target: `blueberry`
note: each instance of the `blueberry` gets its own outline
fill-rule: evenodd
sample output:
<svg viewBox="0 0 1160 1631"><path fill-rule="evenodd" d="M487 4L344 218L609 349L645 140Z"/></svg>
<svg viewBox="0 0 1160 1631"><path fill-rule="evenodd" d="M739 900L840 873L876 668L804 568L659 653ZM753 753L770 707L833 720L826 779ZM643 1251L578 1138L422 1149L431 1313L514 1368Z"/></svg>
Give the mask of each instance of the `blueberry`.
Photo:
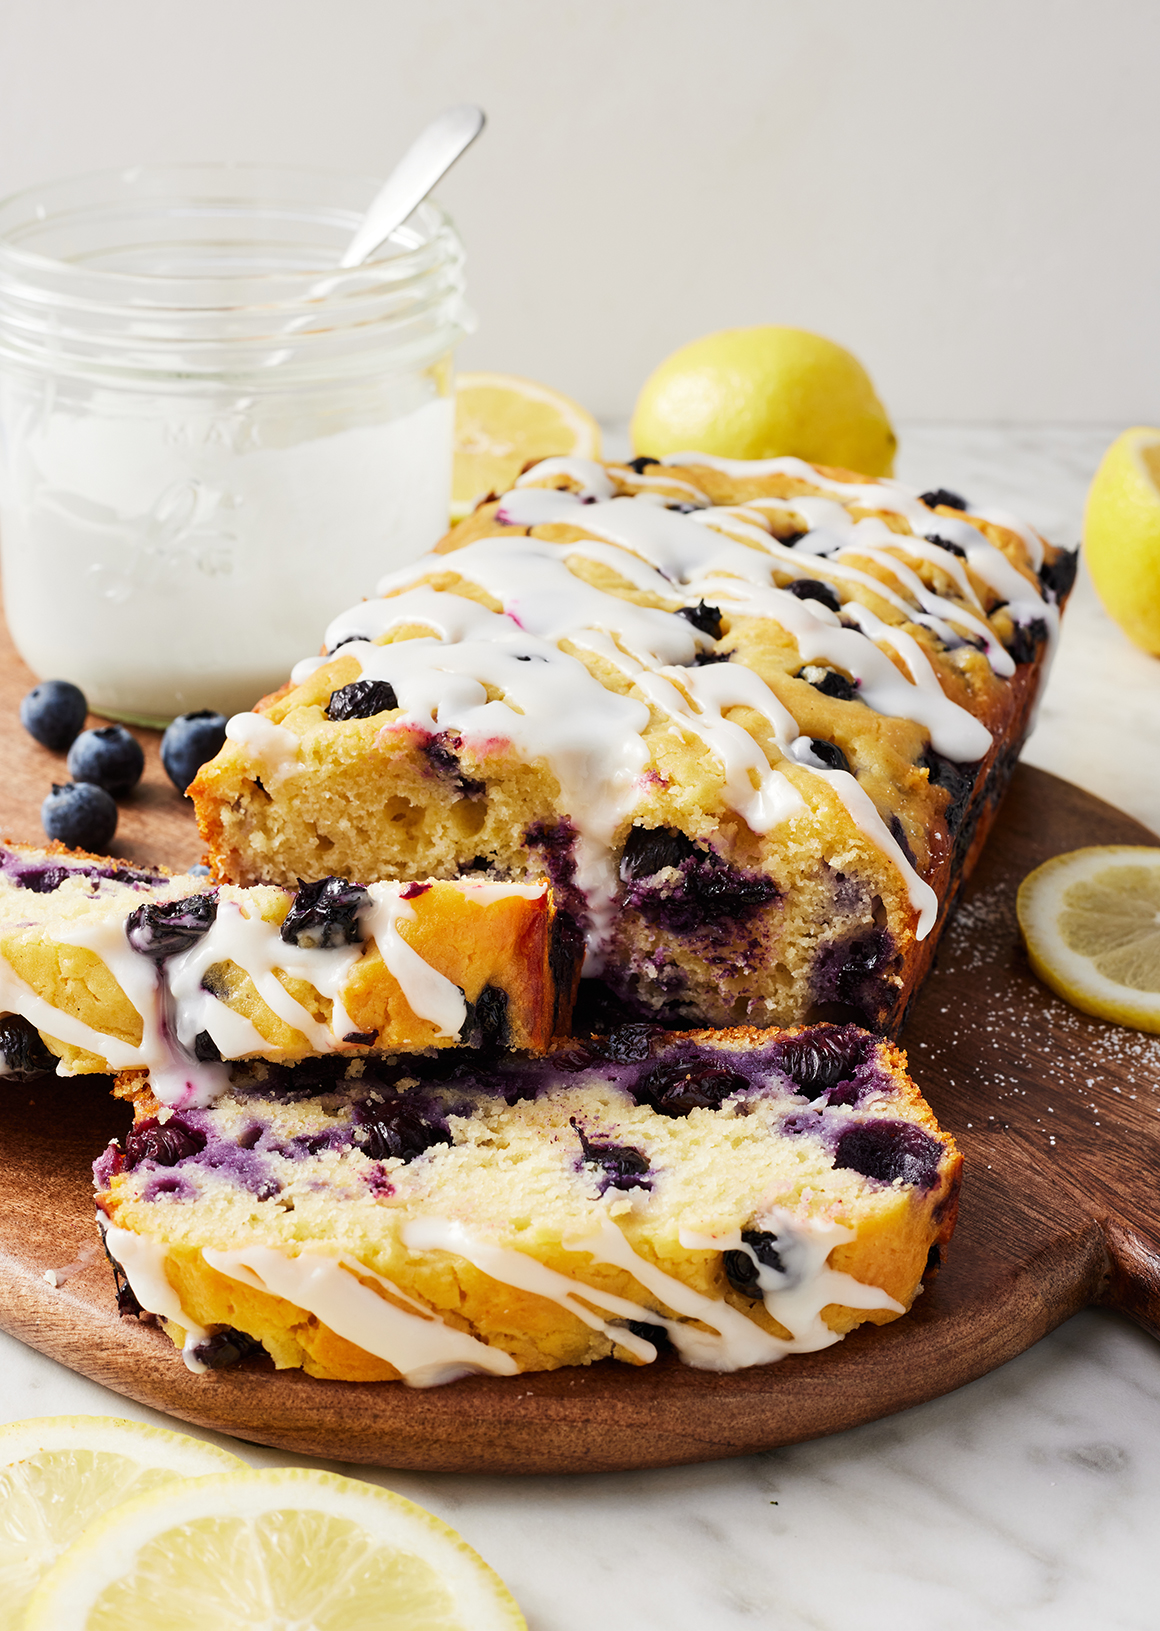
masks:
<svg viewBox="0 0 1160 1631"><path fill-rule="evenodd" d="M213 895L196 895L188 898L170 902L145 904L132 911L126 922L126 935L133 950L158 962L187 950L206 934L216 919L217 901Z"/></svg>
<svg viewBox="0 0 1160 1631"><path fill-rule="evenodd" d="M82 732L73 743L67 756L67 768L74 782L93 784L116 796L128 793L140 779L144 768L144 753L139 743L123 725L110 725Z"/></svg>
<svg viewBox="0 0 1160 1631"><path fill-rule="evenodd" d="M701 600L697 606L685 606L678 609L677 614L687 621L694 627L714 640L720 640L722 631L722 615L720 609Z"/></svg>
<svg viewBox="0 0 1160 1631"><path fill-rule="evenodd" d="M843 751L833 743L823 739L811 738L810 747L813 754L827 769L850 773L850 765Z"/></svg>
<svg viewBox="0 0 1160 1631"><path fill-rule="evenodd" d="M55 1072L57 1059L44 1044L38 1031L26 1020L14 1014L9 1014L0 1019L0 1063L3 1067L3 1074L12 1080L23 1080L34 1076Z"/></svg>
<svg viewBox="0 0 1160 1631"><path fill-rule="evenodd" d="M605 1041L603 1050L607 1059L612 1063L623 1064L643 1061L650 1057L652 1036L657 1028L646 1023L626 1023L612 1030Z"/></svg>
<svg viewBox="0 0 1160 1631"><path fill-rule="evenodd" d="M676 829L662 828L647 828L634 826L629 832L621 863L621 874L627 878L648 877L668 868L677 868L694 853L694 845L685 834Z"/></svg>
<svg viewBox="0 0 1160 1631"><path fill-rule="evenodd" d="M326 708L326 716L334 721L370 718L378 714L398 707L396 692L389 682L381 680L359 680L339 689L332 693Z"/></svg>
<svg viewBox="0 0 1160 1631"><path fill-rule="evenodd" d="M361 943L358 915L370 902L370 892L344 878L331 876L306 885L300 879L297 896L281 926L280 936L286 943L296 945L303 949L332 948Z"/></svg>
<svg viewBox="0 0 1160 1631"><path fill-rule="evenodd" d="M118 815L117 807L111 795L102 788L90 783L54 785L52 792L43 802L41 808L42 826L49 839L61 842L69 847L98 852L106 849L116 830Z"/></svg>
<svg viewBox="0 0 1160 1631"><path fill-rule="evenodd" d="M811 685L823 695L836 700L855 701L859 699L858 688L844 675L832 669L826 669L821 678L807 680ZM803 671L798 677L807 677Z"/></svg>
<svg viewBox="0 0 1160 1631"><path fill-rule="evenodd" d="M658 1352L658 1356L669 1351L673 1347L667 1327L649 1322L628 1319L624 1322L626 1329L639 1338L652 1343Z"/></svg>
<svg viewBox="0 0 1160 1631"><path fill-rule="evenodd" d="M366 1155L374 1160L397 1158L407 1162L434 1146L451 1144L451 1136L446 1128L428 1118L421 1106L403 1097L378 1104L364 1112L361 1124L360 1146Z"/></svg>
<svg viewBox="0 0 1160 1631"><path fill-rule="evenodd" d="M460 1034L460 1042L470 1047L494 1049L507 1047L510 1042L507 993L500 987L489 985L483 988L477 1000L466 1004L467 1012ZM372 1032L366 1040L372 1043L376 1038Z"/></svg>
<svg viewBox="0 0 1160 1631"><path fill-rule="evenodd" d="M216 757L226 741L226 717L212 710L200 710L177 716L163 734L160 751L163 767L178 791L184 794L202 765Z"/></svg>
<svg viewBox="0 0 1160 1631"><path fill-rule="evenodd" d="M206 1137L187 1123L182 1117L174 1115L164 1124L152 1118L139 1123L127 1135L125 1143L126 1166L130 1170L148 1159L159 1166L172 1167L188 1157L199 1154L205 1147Z"/></svg>
<svg viewBox="0 0 1160 1631"><path fill-rule="evenodd" d="M836 614L840 612L841 606L837 594L830 585L812 578L800 578L786 585L787 591L801 600L814 600L826 606Z"/></svg>
<svg viewBox="0 0 1160 1631"><path fill-rule="evenodd" d="M87 701L77 685L61 680L47 680L37 685L21 700L19 711L20 723L41 744L55 751L64 751L71 745L83 727L87 711Z"/></svg>
<svg viewBox="0 0 1160 1631"><path fill-rule="evenodd" d="M644 456L638 456L627 462L626 467L641 475L649 467L658 465L660 461L655 458Z"/></svg>
<svg viewBox="0 0 1160 1631"><path fill-rule="evenodd" d="M743 1230L741 1236L743 1243L751 1248L753 1254L735 1249L723 1253L723 1267L731 1286L742 1294L755 1299L763 1295L759 1280L759 1263L784 1276L785 1269L777 1247L777 1236L767 1231Z"/></svg>
<svg viewBox="0 0 1160 1631"><path fill-rule="evenodd" d="M939 1142L912 1123L883 1119L854 1125L839 1138L835 1155L835 1167L856 1171L871 1179L887 1184L900 1180L907 1185L930 1189L936 1179L943 1152Z"/></svg>
<svg viewBox="0 0 1160 1631"><path fill-rule="evenodd" d="M652 1188L649 1180L650 1164L648 1157L638 1148L589 1139L573 1117L571 1123L580 1138L584 1163L598 1165L604 1169L606 1186L623 1190L634 1187Z"/></svg>
<svg viewBox="0 0 1160 1631"><path fill-rule="evenodd" d="M232 1327L220 1327L204 1341L196 1345L193 1350L193 1357L211 1370L231 1367L252 1354L265 1352L261 1342L245 1333Z"/></svg>
<svg viewBox="0 0 1160 1631"><path fill-rule="evenodd" d="M1074 584L1078 565L1078 549L1073 551L1063 551L1052 561L1045 560L1039 571L1039 580L1045 591L1054 596L1057 603L1062 604L1067 598Z"/></svg>
<svg viewBox="0 0 1160 1631"><path fill-rule="evenodd" d="M776 1066L788 1076L802 1094L812 1100L828 1089L851 1076L864 1063L872 1041L867 1033L853 1026L816 1025L784 1040L776 1047Z"/></svg>
<svg viewBox="0 0 1160 1631"><path fill-rule="evenodd" d="M938 535L931 535L927 541L949 552L962 559L967 559L966 551L958 545Z"/></svg>
<svg viewBox="0 0 1160 1631"><path fill-rule="evenodd" d="M633 1091L639 1103L642 1099L659 1113L674 1118L688 1115L695 1108L717 1109L726 1098L748 1086L745 1078L735 1072L703 1062L691 1061L667 1061L656 1066L643 1077Z"/></svg>
<svg viewBox="0 0 1160 1631"><path fill-rule="evenodd" d="M1040 647L1048 639L1045 620L1037 618L1026 625L1018 624L1014 626L1011 638L1007 645L1007 650L1017 664L1031 663L1035 660Z"/></svg>
<svg viewBox="0 0 1160 1631"><path fill-rule="evenodd" d="M940 488L920 493L920 501L929 508L943 507L963 511L967 509L967 501L952 491Z"/></svg>

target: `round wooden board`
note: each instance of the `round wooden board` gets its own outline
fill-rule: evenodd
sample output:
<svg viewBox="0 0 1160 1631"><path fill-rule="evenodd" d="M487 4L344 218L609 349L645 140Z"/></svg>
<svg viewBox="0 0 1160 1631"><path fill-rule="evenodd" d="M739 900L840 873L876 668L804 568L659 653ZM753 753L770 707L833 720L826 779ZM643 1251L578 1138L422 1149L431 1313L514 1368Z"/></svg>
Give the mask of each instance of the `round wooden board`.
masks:
<svg viewBox="0 0 1160 1631"><path fill-rule="evenodd" d="M736 1455L838 1431L947 1392L1012 1358L1087 1303L1114 1305L1160 1335L1160 1202L1154 1181L1160 1147L1160 1041L1085 1018L1051 996L1028 972L1014 922L1014 888L1030 868L1054 854L1090 843L1160 843L1134 820L1044 772L1020 766L990 841L903 1036L915 1078L967 1157L962 1209L948 1263L905 1318L885 1327L867 1326L825 1352L729 1375L692 1371L669 1360L641 1369L609 1363L506 1380L470 1378L431 1391L319 1381L259 1365L195 1377L159 1330L116 1316L111 1272L96 1256L54 1288L43 1278L90 1253L95 1239L88 1167L96 1154L127 1126L128 1112L82 1079L4 1085L0 1148L0 1325L27 1344L140 1403L247 1440L323 1457L418 1469L550 1473L660 1466ZM13 657L0 662L0 737L10 775L0 794L0 833L37 842L39 799L62 764L19 732L14 706L32 679ZM178 865L195 860L198 846L191 815L161 779L153 733L139 732L148 745L147 784L127 808L119 853Z"/></svg>

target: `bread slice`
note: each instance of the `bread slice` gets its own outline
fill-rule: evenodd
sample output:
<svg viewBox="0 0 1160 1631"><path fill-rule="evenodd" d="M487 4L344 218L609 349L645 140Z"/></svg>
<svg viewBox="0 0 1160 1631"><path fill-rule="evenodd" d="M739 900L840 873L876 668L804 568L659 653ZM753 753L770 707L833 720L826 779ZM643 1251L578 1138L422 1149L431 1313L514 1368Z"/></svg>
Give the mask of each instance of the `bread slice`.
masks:
<svg viewBox="0 0 1160 1631"><path fill-rule="evenodd" d="M550 458L451 532L435 553L383 580L380 595L332 623L323 656L301 662L287 688L230 722L227 744L190 789L217 876L247 885L334 873L359 879L480 876L514 880L546 871L588 954L587 965L633 1013L672 1025L856 1020L893 1035L933 954L944 919L995 814L1030 719L1075 563L1027 528L942 491L928 494L787 458L750 463L693 455L623 465Z"/></svg>
<svg viewBox="0 0 1160 1631"><path fill-rule="evenodd" d="M430 1385L472 1372L505 1375L614 1358L642 1365L671 1348L688 1365L726 1371L828 1346L864 1320L883 1324L905 1313L954 1228L961 1158L906 1074L898 1049L854 1027L674 1034L631 1024L601 1041L560 1043L548 1059L487 1061L459 1053L234 1069L231 1089L210 1107L168 1114L138 1081L134 1130L96 1162L97 1201L107 1248L122 1277L122 1309L158 1315L194 1370L230 1363L260 1346L279 1368L300 1367L317 1377Z"/></svg>
<svg viewBox="0 0 1160 1631"><path fill-rule="evenodd" d="M577 970L554 938L551 890L545 882L499 883L485 879L357 885L331 877L301 888L217 886L204 877L146 871L82 853L0 845L0 1010L34 1025L64 1074L148 1070L154 1093L168 1104L206 1102L228 1082L225 1060L257 1058L284 1062L331 1053L347 1058L400 1049L448 1048L466 1042L541 1051L568 1025ZM28 1065L28 1031L9 1025L9 1047L17 1070Z"/></svg>

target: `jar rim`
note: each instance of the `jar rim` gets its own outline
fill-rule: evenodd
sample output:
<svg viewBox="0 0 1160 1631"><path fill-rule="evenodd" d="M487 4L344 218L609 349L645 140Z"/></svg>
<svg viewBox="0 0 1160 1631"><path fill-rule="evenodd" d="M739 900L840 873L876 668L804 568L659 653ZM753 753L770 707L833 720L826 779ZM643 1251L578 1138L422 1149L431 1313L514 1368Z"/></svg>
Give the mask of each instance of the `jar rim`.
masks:
<svg viewBox="0 0 1160 1631"><path fill-rule="evenodd" d="M307 295L320 278L338 272L340 255L303 267L181 272L113 268L29 247L25 241L67 221L96 221L134 204L141 214L149 204L162 211L183 207L233 209L255 202L255 190L273 184L304 183L308 189L298 196L266 194L259 213L274 219L296 213L353 233L382 181L318 166L222 161L130 166L90 171L25 188L0 199L0 278L20 268L35 282L40 272L63 294L70 281L120 305L137 303L115 297L138 291L164 296L157 305L182 305L172 298L192 289L203 297L196 302L200 309L237 305L236 299L205 300L209 284L252 284L256 291L279 285L284 292L279 304L292 303L295 287ZM449 216L438 202L429 197L356 272L365 275L390 271L395 278L426 269L419 264L444 231L455 232ZM183 186L200 180L219 182L212 195L183 197ZM327 186L342 191L346 198L327 201L322 195ZM224 190L221 182L238 184Z"/></svg>

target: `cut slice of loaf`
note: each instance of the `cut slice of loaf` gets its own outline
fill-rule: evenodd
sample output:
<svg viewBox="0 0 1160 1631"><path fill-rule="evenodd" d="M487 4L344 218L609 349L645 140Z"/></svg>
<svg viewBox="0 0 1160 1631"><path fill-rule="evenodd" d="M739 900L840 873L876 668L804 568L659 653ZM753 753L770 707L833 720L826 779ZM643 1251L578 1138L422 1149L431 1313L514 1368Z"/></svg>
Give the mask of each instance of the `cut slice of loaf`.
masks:
<svg viewBox="0 0 1160 1631"><path fill-rule="evenodd" d="M472 1371L503 1375L614 1358L646 1364L671 1347L687 1364L726 1371L828 1346L865 1319L882 1324L904 1313L954 1227L961 1158L910 1080L898 1049L854 1027L670 1034L637 1024L596 1042L560 1044L549 1058L487 1064L458 1054L413 1056L291 1069L237 1067L231 1089L210 1108L167 1114L138 1082L134 1130L95 1164L97 1198L108 1250L122 1275L122 1309L159 1315L195 1370L231 1362L260 1345L278 1367L301 1367L317 1377L435 1384Z"/></svg>
<svg viewBox="0 0 1160 1631"><path fill-rule="evenodd" d="M671 461L602 466L578 459L548 459L450 533L436 552L383 580L380 596L333 621L323 656L301 662L285 690L230 722L227 744L190 789L218 875L246 885L334 873L359 878L549 875L596 972L631 1011L675 1025L854 1019L894 1035L932 955L947 912L993 819L1030 719L1075 563L1007 516L964 507L964 500L783 459L746 463L690 454Z"/></svg>
<svg viewBox="0 0 1160 1631"><path fill-rule="evenodd" d="M554 906L546 883L496 883L483 879L404 884L379 882L368 888L331 878L300 888L216 886L203 877L147 872L77 852L0 846L0 1009L33 1025L66 1074L147 1069L156 1095L170 1103L206 1102L228 1079L223 1060L257 1057L282 1062L331 1053L352 1057L401 1048L447 1048L464 1042L542 1051L569 1022L576 965L553 939ZM21 1029L8 1026L14 1068L25 1069Z"/></svg>

